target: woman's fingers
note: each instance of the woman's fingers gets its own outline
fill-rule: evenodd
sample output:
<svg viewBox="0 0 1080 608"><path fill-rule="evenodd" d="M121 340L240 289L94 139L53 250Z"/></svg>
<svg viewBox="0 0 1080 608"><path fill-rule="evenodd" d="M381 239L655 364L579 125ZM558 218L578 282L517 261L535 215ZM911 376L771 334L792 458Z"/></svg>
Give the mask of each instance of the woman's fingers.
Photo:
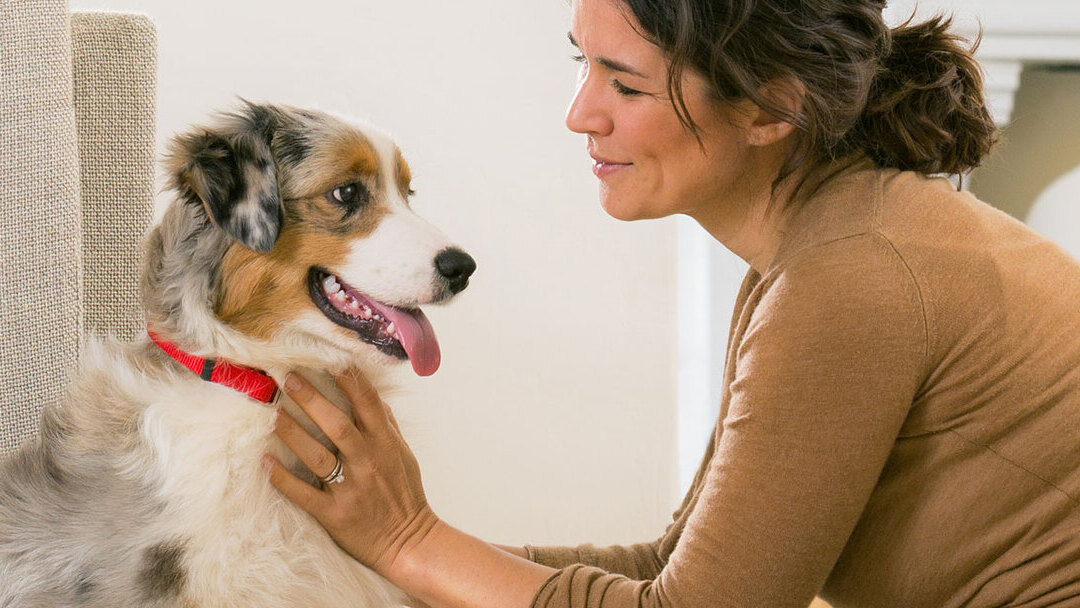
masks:
<svg viewBox="0 0 1080 608"><path fill-rule="evenodd" d="M271 484L290 500L311 514L325 512L332 500L330 496L320 491L292 474L277 460L269 456L263 456L263 462L268 471Z"/></svg>
<svg viewBox="0 0 1080 608"><path fill-rule="evenodd" d="M395 433L400 433L397 423L385 402L380 398L375 388L365 376L357 369L351 368L339 375L334 376L335 381L351 402L354 415L362 428L366 431L378 436L384 435L387 430L392 429Z"/></svg>
<svg viewBox="0 0 1080 608"><path fill-rule="evenodd" d="M338 449L348 457L355 451L355 446L360 440L359 431L351 419L298 374L289 373L285 381L285 391L325 434Z"/></svg>
<svg viewBox="0 0 1080 608"><path fill-rule="evenodd" d="M352 404L352 415L341 410L297 374L288 374L284 389L337 446L346 483L332 485L333 491L320 490L306 484L272 461L268 462L272 482L285 496L316 517L340 546L363 563L373 566L392 562L394 553L401 550L403 538L424 535L431 521L437 521L425 497L418 463L398 430L392 415L371 384L357 371L351 370L335 378L339 387ZM280 413L276 431L286 445L317 475L326 475L335 470L334 450L325 448L289 415ZM355 416L359 427L352 422Z"/></svg>
<svg viewBox="0 0 1080 608"><path fill-rule="evenodd" d="M321 478L326 477L335 469L338 457L310 435L288 414L283 410L279 410L275 424L275 433L296 456L317 476Z"/></svg>

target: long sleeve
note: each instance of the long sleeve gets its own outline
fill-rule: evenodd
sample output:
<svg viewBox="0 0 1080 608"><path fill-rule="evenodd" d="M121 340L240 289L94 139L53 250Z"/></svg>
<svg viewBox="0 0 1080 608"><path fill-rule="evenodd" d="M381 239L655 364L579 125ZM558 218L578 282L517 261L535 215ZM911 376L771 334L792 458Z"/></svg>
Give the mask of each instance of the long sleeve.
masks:
<svg viewBox="0 0 1080 608"><path fill-rule="evenodd" d="M536 608L717 607L806 607L823 585L859 519L881 473L925 373L928 336L919 289L906 264L883 237L870 232L817 246L767 273L736 313L722 416L716 446L682 536L662 571L653 579L638 580L585 565L568 566L550 579L533 601Z"/></svg>
<svg viewBox="0 0 1080 608"><path fill-rule="evenodd" d="M670 557L685 526L689 513L696 501L715 447L716 430L714 429L701 463L695 476L682 501L662 535L654 541L626 546L617 545L599 548L590 543L571 547L559 546L525 546L530 560L553 568L560 569L579 564L598 568L609 573L618 574L636 580L651 580L658 576Z"/></svg>
<svg viewBox="0 0 1080 608"><path fill-rule="evenodd" d="M660 554L660 539L651 543L640 543L627 546L612 546L599 548L591 544L585 544L575 547L527 547L530 560L553 568L563 568L577 564L592 566L608 572L622 575L632 579L645 580L655 578L660 572L663 566L663 559Z"/></svg>

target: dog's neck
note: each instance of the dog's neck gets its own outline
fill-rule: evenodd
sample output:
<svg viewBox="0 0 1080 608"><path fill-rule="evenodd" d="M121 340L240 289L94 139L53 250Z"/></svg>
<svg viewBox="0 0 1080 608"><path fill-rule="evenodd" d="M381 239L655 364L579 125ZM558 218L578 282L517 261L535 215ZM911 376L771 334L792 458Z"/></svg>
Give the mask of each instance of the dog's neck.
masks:
<svg viewBox="0 0 1080 608"><path fill-rule="evenodd" d="M249 397L263 403L274 403L280 394L277 384L270 375L260 370L235 364L228 361L202 357L185 352L174 344L162 338L151 330L147 332L153 342L172 358L204 380L223 385L246 394Z"/></svg>

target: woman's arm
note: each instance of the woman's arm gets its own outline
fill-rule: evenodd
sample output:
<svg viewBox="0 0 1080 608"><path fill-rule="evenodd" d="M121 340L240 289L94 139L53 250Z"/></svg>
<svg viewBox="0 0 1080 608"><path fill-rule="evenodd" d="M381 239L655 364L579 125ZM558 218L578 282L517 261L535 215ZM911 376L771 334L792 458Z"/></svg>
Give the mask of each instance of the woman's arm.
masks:
<svg viewBox="0 0 1080 608"><path fill-rule="evenodd" d="M521 547L498 544L492 545L505 552L524 559L529 559L529 552L525 547Z"/></svg>
<svg viewBox="0 0 1080 608"><path fill-rule="evenodd" d="M679 507L674 513L671 521L661 536L652 542L602 547L587 544L575 546L527 546L523 548L506 548L535 562L559 569L578 564L597 567L614 574L619 574L635 580L652 580L657 578L667 563L686 524L686 520L703 483L716 445L716 428L714 427L697 472Z"/></svg>
<svg viewBox="0 0 1080 608"><path fill-rule="evenodd" d="M633 581L596 568L569 565L543 587L533 606L537 608L709 608L759 606L805 608L828 578L859 520L885 466L923 377L928 335L919 290L905 264L879 236L864 235L817 248L765 280L749 296L732 333L722 425L703 483L677 545L655 581ZM879 542L904 542L902 530L879 531L895 538Z"/></svg>
<svg viewBox="0 0 1080 608"><path fill-rule="evenodd" d="M379 573L434 608L498 608L530 607L541 587L558 571L506 552L440 521L429 533L402 552L386 572Z"/></svg>
<svg viewBox="0 0 1080 608"><path fill-rule="evenodd" d="M371 385L359 373L347 373L336 380L352 404L356 424L296 374L290 374L284 386L287 393L318 424L339 449L345 481L316 489L294 476L269 456L270 482L286 496L314 516L345 551L432 608L502 608L527 607L555 570L502 550L443 523L426 501L416 460L403 438L392 414ZM333 471L336 457L308 434L284 412L279 413L276 433L317 476Z"/></svg>

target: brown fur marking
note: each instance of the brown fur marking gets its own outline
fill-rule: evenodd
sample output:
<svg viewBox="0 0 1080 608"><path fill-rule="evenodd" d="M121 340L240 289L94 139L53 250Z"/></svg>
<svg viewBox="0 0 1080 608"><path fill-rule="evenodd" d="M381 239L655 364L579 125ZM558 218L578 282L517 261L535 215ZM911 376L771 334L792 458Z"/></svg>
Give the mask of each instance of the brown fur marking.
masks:
<svg viewBox="0 0 1080 608"><path fill-rule="evenodd" d="M372 192L378 192L382 188L378 153L362 133L344 127L340 129L335 128L332 134L314 148L311 155L299 166L290 180L289 196L293 198L307 198L323 195L336 187L358 180L364 181Z"/></svg>
<svg viewBox="0 0 1080 608"><path fill-rule="evenodd" d="M287 223L273 249L268 254L261 254L239 244L232 245L225 255L221 268L221 294L216 309L217 317L237 330L261 339L270 340L284 322L297 316L309 307L315 306L310 298L307 281L309 268L315 266L331 271L343 264L351 241L365 237L373 231L387 211L381 207L362 214L362 222L344 235L327 233L300 223Z"/></svg>
<svg viewBox="0 0 1080 608"><path fill-rule="evenodd" d="M397 179L397 185L403 198L407 198L410 192L411 188L410 184L412 179L411 169L401 153L400 149L395 149L395 172Z"/></svg>

